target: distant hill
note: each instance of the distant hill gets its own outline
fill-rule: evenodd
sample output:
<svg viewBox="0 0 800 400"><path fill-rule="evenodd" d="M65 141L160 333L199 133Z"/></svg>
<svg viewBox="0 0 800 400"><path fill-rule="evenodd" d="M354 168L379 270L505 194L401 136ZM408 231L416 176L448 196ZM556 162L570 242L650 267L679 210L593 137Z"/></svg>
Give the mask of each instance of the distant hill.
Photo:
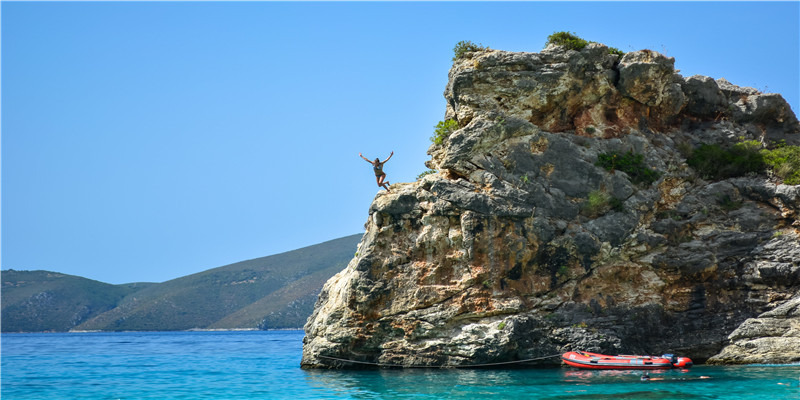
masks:
<svg viewBox="0 0 800 400"><path fill-rule="evenodd" d="M46 271L23 271L7 270L2 272L2 306L0 310L2 317L2 332L13 332L66 331L87 320L114 308L126 296L153 284L148 283L113 285L76 276Z"/></svg>
<svg viewBox="0 0 800 400"><path fill-rule="evenodd" d="M240 262L160 283L113 285L68 275L44 271L2 271L2 332L68 331L73 330L135 331L148 330L153 331L203 329L277 329L302 327L312 310L318 294L325 281L345 267L354 254L362 234L358 234L279 254Z"/></svg>

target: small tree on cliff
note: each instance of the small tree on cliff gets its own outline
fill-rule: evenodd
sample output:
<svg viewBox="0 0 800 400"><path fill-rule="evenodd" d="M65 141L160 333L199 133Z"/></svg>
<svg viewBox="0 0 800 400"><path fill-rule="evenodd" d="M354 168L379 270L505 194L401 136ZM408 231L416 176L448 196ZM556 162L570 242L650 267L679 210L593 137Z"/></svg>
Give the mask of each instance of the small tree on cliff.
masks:
<svg viewBox="0 0 800 400"><path fill-rule="evenodd" d="M460 58L464 57L467 53L488 50L489 48L484 46L481 44L476 44L470 41L459 41L454 48L454 55L451 61L455 61Z"/></svg>
<svg viewBox="0 0 800 400"><path fill-rule="evenodd" d="M556 32L548 36L548 39L545 46L552 44L565 47L569 49L579 51L586 47L590 43L597 43L595 42L591 42L579 37L574 33L563 31L559 32ZM621 56L625 54L625 53L618 49L613 47L608 47L609 54L615 54Z"/></svg>

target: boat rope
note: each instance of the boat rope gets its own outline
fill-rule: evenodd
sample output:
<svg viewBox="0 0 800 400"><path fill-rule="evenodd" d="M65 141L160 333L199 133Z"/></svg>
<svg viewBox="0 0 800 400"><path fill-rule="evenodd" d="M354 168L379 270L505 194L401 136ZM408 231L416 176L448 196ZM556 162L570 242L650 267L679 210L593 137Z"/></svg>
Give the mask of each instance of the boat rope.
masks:
<svg viewBox="0 0 800 400"><path fill-rule="evenodd" d="M476 364L462 365L443 365L439 366L431 365L410 365L396 364L378 363L363 361L359 361L340 358L320 355L316 357L327 359L357 364L381 367L417 368L469 368L494 366L523 363L553 358L562 356L559 354L527 359L502 362Z"/></svg>

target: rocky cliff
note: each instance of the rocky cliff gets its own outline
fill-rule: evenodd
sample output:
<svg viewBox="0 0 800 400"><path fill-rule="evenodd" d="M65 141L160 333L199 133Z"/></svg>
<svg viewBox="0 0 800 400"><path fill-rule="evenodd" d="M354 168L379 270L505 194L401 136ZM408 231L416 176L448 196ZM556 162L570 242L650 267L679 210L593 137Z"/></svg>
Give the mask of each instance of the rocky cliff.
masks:
<svg viewBox="0 0 800 400"><path fill-rule="evenodd" d="M800 320L796 307L781 312L780 306L797 294L800 287L800 186L785 185L763 173L712 180L686 164L689 153L703 144L730 144L742 140L800 142L800 124L782 97L702 76L682 77L674 68L674 59L646 50L615 56L603 45L591 44L579 52L551 45L538 54L488 50L468 53L454 62L445 92L446 119L456 121L459 128L429 149L428 167L437 171L414 182L393 185L391 193L379 192L370 207L364 235L350 264L326 283L306 327L302 365L309 368L350 367L354 365L324 357L403 365L461 365L529 359L574 349L613 353L680 353L702 362L716 355L717 362L736 362L736 354L758 345L756 337L767 334L747 327L770 318L770 311L781 315L771 319L795 340L770 342L781 363L800 360L796 337Z"/></svg>

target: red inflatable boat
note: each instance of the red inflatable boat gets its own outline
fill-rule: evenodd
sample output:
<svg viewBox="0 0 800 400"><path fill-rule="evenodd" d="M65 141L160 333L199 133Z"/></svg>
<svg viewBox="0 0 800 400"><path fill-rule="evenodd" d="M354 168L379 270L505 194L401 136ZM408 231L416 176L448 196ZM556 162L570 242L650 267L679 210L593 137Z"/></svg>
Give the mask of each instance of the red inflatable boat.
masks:
<svg viewBox="0 0 800 400"><path fill-rule="evenodd" d="M563 362L572 367L587 369L629 369L633 370L656 369L688 368L692 366L693 362L688 357L680 357L670 354L659 356L619 355L614 356L578 351L571 351L563 354L561 358Z"/></svg>

